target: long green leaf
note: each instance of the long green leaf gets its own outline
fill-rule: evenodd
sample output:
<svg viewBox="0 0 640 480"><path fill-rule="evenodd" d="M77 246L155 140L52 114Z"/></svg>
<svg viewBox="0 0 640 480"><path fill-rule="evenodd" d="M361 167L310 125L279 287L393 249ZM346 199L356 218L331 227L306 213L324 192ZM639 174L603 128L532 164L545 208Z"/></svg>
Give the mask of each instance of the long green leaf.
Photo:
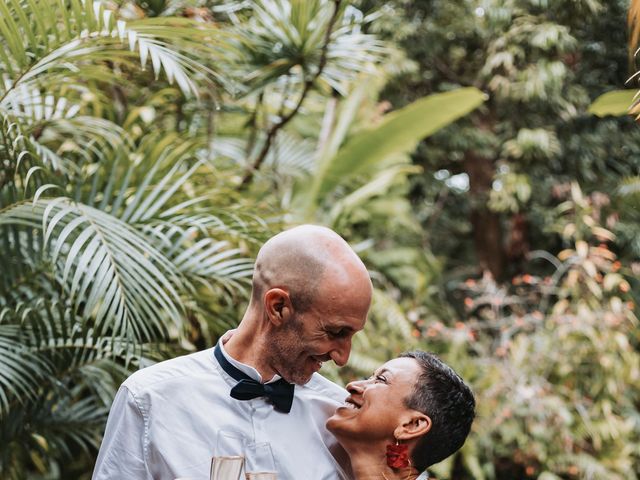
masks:
<svg viewBox="0 0 640 480"><path fill-rule="evenodd" d="M419 141L467 114L482 104L486 98L485 94L473 87L469 87L449 92L431 95L418 100L407 106L386 116L379 126L355 135L334 157L324 160L320 166L313 185L308 194L307 204L311 207L321 198L346 179L367 170L393 155L411 152L417 145Z"/></svg>
<svg viewBox="0 0 640 480"><path fill-rule="evenodd" d="M617 90L605 93L597 98L588 108L588 112L600 117L611 116L622 116L630 114L630 109L637 94L637 90L630 90Z"/></svg>

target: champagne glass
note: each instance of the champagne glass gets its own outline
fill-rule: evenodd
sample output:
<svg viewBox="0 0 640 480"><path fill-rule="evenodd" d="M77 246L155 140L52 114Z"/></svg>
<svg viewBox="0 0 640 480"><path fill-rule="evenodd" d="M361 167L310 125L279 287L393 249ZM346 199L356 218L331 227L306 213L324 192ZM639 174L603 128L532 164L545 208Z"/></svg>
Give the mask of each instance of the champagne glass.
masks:
<svg viewBox="0 0 640 480"><path fill-rule="evenodd" d="M240 477L244 463L244 456L246 440L241 434L235 432L220 430L217 435L215 454L212 459L210 473L210 480L240 480Z"/></svg>
<svg viewBox="0 0 640 480"><path fill-rule="evenodd" d="M269 442L257 442L253 443L247 443L245 451L246 455L245 476L246 480L277 480L277 474L275 466L275 462L271 447Z"/></svg>

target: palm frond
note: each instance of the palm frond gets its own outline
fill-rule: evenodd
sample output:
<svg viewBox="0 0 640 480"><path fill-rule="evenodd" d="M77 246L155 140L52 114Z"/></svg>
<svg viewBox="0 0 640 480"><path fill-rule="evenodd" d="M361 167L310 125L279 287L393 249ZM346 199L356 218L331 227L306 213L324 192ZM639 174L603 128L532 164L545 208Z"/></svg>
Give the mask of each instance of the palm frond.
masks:
<svg viewBox="0 0 640 480"><path fill-rule="evenodd" d="M34 194L38 189L52 180L51 170L37 154L37 150L24 130L21 124L10 117L0 112L1 127L0 132L0 159L4 162L2 176L0 183L0 205L5 206Z"/></svg>
<svg viewBox="0 0 640 480"><path fill-rule="evenodd" d="M220 217L209 214L206 209L204 197L189 199L177 204L167 205L177 190L183 186L200 166L199 162L180 175L176 175L181 165L177 163L165 176L155 183L145 195L137 195L129 205L122 218L130 222L138 222L140 229L156 247L174 266L183 276L211 287L211 282L218 284L228 291L245 290L252 273L252 261L244 256L240 249L231 247L227 240L213 240L222 233L224 238L230 235L237 235L237 230L230 229L228 223L222 222ZM239 217L232 218L236 224ZM196 214L199 209L202 213Z"/></svg>
<svg viewBox="0 0 640 480"><path fill-rule="evenodd" d="M127 224L104 212L63 198L40 200L32 204L18 204L0 213L0 225L19 224L42 229L46 246L50 247L51 261L62 270L62 282L76 311L81 311L95 319L96 332L107 332L130 339L147 340L163 336L170 323L178 322L181 317L181 302L174 286L177 282L175 268L147 240Z"/></svg>
<svg viewBox="0 0 640 480"><path fill-rule="evenodd" d="M210 238L204 238L194 243L189 240L196 229L190 229L184 231L178 240L172 237L174 256L172 260L178 270L186 276L199 279L203 283L214 281L225 286L229 291L246 289L248 281L251 277L253 269L253 261L243 256L241 250L236 248L230 248L229 243L225 241L216 241ZM182 246L186 243L193 243L177 253L175 246Z"/></svg>
<svg viewBox="0 0 640 480"><path fill-rule="evenodd" d="M108 413L108 407L99 404L94 397L77 398L79 393L76 388L59 387L54 384L47 395L21 409L15 411L1 423L0 437L3 447L0 458L0 471L5 479L10 476L13 469L17 470L15 478L21 478L19 464L25 462L24 456L29 456L34 463L41 465L49 460L56 458L62 461L70 461L79 453L78 448L86 452L95 451L99 445L101 432ZM17 460L18 465L12 465Z"/></svg>
<svg viewBox="0 0 640 480"><path fill-rule="evenodd" d="M276 171L283 176L301 177L310 174L314 168L314 144L310 141L288 132L284 131L278 134L274 141L271 149L264 162L265 167ZM239 165L245 167L247 166L246 143L243 139L235 137L221 137L215 139L212 145L212 151L215 155L231 159Z"/></svg>
<svg viewBox="0 0 640 480"><path fill-rule="evenodd" d="M21 330L19 325L4 325L0 323L0 357L3 361L0 365L0 418L4 417L10 409L10 401L16 399L21 402L37 399L40 386L52 372L51 366L41 358L34 354L23 344ZM7 317L7 309L0 311L0 315Z"/></svg>
<svg viewBox="0 0 640 480"><path fill-rule="evenodd" d="M217 209L205 203L207 197L199 197L178 204L163 212L163 216L149 223L153 225L164 225L167 229L173 226L183 229L194 227L203 235L215 238L224 238L249 243L253 245L260 245L271 235L271 225L258 215L247 212L242 209ZM187 211L187 207L200 204L200 208L195 208Z"/></svg>
<svg viewBox="0 0 640 480"><path fill-rule="evenodd" d="M66 84L79 83L86 79L109 80L105 73L105 60L132 66L132 58L137 58L144 69L149 61L156 79L163 71L170 83L176 83L185 95L199 95L194 78L229 86L227 78L196 59L199 55L221 60L227 58L235 49L231 43L229 34L210 24L199 24L186 18L158 18L126 22L116 18L116 14L103 2L70 0L69 6L44 0L33 0L25 5L15 0L0 6L3 21L0 25L0 44L4 46L0 59L0 70L9 73L4 85L0 85L0 110L9 111L10 106L25 105L17 97L29 92L33 98L40 89L52 85L58 85L63 78ZM50 105L60 101L55 96L45 95ZM35 38L46 40L41 45ZM31 41L23 42L24 37Z"/></svg>
<svg viewBox="0 0 640 480"><path fill-rule="evenodd" d="M282 88L283 83L274 82L281 77L287 77L285 90L294 91L316 73L327 30L333 14L334 2L326 0L301 1L263 0L252 3L252 14L248 23L238 24L237 33L245 44L249 58L247 64L246 80L249 86L249 93L262 89L268 85ZM364 16L352 6L341 8L336 28L332 31L327 51L327 65L318 79L319 83L344 94L350 82L361 72L369 70L372 64L381 60L385 53L381 43L372 36L362 33L361 28Z"/></svg>
<svg viewBox="0 0 640 480"><path fill-rule="evenodd" d="M131 150L132 141L128 133L121 127L112 121L91 116L79 115L72 118L61 118L55 119L31 126L41 132L38 140L32 136L29 140L31 147L42 160L43 165L64 174L68 177L81 175L83 165L87 165L116 156L122 151Z"/></svg>
<svg viewBox="0 0 640 480"><path fill-rule="evenodd" d="M143 180L142 184L138 186L136 194L129 201L125 210L120 218L124 221L132 223L141 223L146 221L159 214L162 208L165 207L176 191L181 188L190 177L200 167L198 162L185 172L180 172L180 167L185 165L181 162L176 163L167 174L156 182L152 184L152 180L154 180L156 175L156 167L163 163L158 161Z"/></svg>

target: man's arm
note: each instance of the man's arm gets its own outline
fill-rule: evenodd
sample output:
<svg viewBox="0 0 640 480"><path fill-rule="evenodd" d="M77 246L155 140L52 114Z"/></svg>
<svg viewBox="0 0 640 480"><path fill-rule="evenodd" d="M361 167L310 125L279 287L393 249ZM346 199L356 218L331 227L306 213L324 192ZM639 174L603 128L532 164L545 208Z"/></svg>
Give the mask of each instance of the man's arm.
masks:
<svg viewBox="0 0 640 480"><path fill-rule="evenodd" d="M125 479L130 480L149 480L153 478L147 469L146 458L146 426L147 419L144 412L133 395L126 386L122 386L119 390L111 407L104 436L91 480Z"/></svg>

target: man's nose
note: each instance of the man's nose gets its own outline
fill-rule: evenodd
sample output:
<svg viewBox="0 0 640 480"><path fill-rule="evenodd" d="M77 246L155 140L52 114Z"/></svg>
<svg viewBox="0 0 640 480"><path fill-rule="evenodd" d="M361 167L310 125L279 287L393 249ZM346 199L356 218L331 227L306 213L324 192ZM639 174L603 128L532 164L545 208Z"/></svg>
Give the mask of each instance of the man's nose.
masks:
<svg viewBox="0 0 640 480"><path fill-rule="evenodd" d="M349 358L351 347L351 338L347 339L344 339L339 342L330 353L331 358L335 364L341 367L345 365Z"/></svg>

